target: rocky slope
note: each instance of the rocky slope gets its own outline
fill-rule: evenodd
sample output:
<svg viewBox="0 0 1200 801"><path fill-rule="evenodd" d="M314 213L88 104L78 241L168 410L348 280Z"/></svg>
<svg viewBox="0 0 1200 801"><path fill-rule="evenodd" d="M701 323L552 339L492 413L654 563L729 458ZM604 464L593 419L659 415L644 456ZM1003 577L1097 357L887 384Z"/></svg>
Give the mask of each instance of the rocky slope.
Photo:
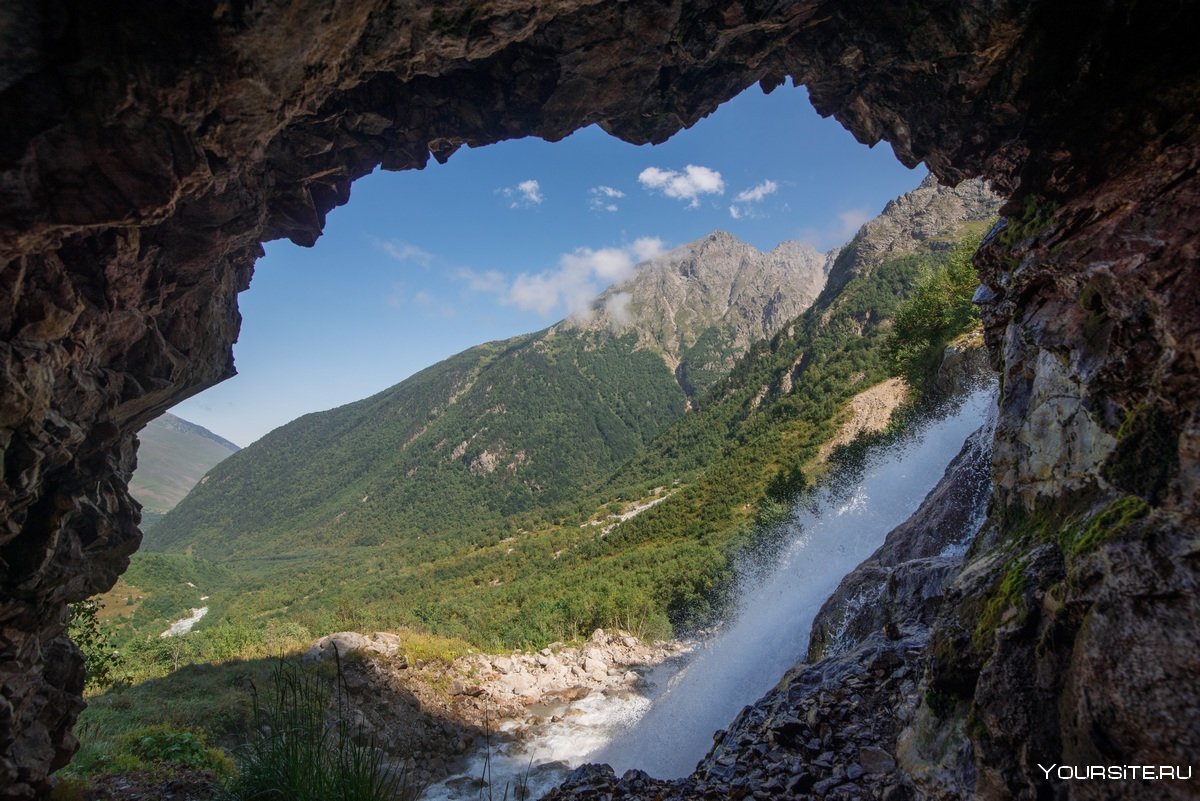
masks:
<svg viewBox="0 0 1200 801"><path fill-rule="evenodd" d="M587 317L564 321L542 332L478 346L441 362L366 400L307 416L274 431L222 464L147 536L151 549L192 550L209 559L286 554L305 548L399 541L498 526L513 515L562 503L607 476L682 414L692 394L724 375L753 342L771 334L809 306L824 285L826 256L790 242L766 255L720 232L639 265L631 279L609 289Z"/></svg>
<svg viewBox="0 0 1200 801"><path fill-rule="evenodd" d="M584 321L567 321L566 326L636 332L638 345L660 352L690 401L727 373L753 342L769 338L811 305L825 285L828 270L838 250L823 254L803 242L784 242L766 254L720 230L703 239L656 258L653 270L642 269L626 283L610 288L598 299L592 315Z"/></svg>
<svg viewBox="0 0 1200 801"><path fill-rule="evenodd" d="M959 184L952 193L940 187L935 177L930 175L917 188L889 202L881 214L866 223L850 242L838 252L829 269L828 293L835 294L855 277L870 271L890 259L942 243L949 248L954 234L962 223L992 222L998 208L997 199L991 187L984 181L967 181Z"/></svg>
<svg viewBox="0 0 1200 801"><path fill-rule="evenodd" d="M1054 2L803 3L539 2L392 4L275 0L254 4L136 2L116 10L77 0L54 4L19 0L0 9L0 110L8 123L0 137L0 435L6 464L0 495L0 681L0 796L27 799L69 755L82 680L80 656L63 635L65 604L111 586L139 541L137 506L127 491L140 426L180 399L231 374L237 292L246 287L263 241L283 237L311 245L329 209L348 200L351 181L375 168L405 169L448 157L458 148L526 134L555 139L592 122L630 141L660 141L754 82L773 89L791 77L863 142L888 141L904 163L924 162L947 183L983 173L1014 199L1011 222L979 254L991 356L1005 379L996 444L994 526L972 555L979 581L954 595L934 640L964 644L988 605L1014 610L958 659L938 661L929 680L956 699L969 723L954 752L975 769L979 791L999 797L1036 795L1035 750L1057 760L1150 763L1196 753L1196 543L1200 473L1196 246L1200 221L1198 8L1188 3L1064 6ZM1036 658L1036 687L1020 680L1026 657Z"/></svg>
<svg viewBox="0 0 1200 801"><path fill-rule="evenodd" d="M611 696L641 688L648 670L687 651L683 643L644 643L626 632L595 630L579 647L556 644L533 653L516 651L509 654L470 654L450 662L411 662L400 650L400 637L387 632L339 632L319 639L304 656L305 662L332 662L338 658L353 711L351 723L360 737L371 738L397 762L411 761L419 783L436 783L451 775L464 756L484 748L486 737L494 750L502 743L522 740L532 728L543 724L548 709L595 694Z"/></svg>

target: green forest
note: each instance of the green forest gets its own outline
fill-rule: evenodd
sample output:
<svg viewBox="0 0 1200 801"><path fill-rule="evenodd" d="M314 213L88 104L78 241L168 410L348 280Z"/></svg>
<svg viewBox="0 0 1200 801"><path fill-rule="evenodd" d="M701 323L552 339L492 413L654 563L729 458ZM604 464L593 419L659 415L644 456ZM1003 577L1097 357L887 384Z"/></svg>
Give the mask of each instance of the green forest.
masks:
<svg viewBox="0 0 1200 801"><path fill-rule="evenodd" d="M968 259L984 227L974 223L955 241L936 240L919 252L866 267L849 247L834 265L829 286L812 307L769 341L759 342L685 414L682 393L659 356L620 338L591 332L542 333L470 349L378 395L331 412L301 418L227 460L147 537L147 547L164 553L141 553L107 602L137 605L113 636L127 645L161 629L204 596L211 611L198 632L232 620L254 629L288 630L314 636L334 630L416 628L491 649L565 642L599 627L619 627L650 638L687 632L719 617L731 586L735 557L765 540L798 495L827 471L817 452L836 433L844 405L855 394L892 375L904 375L917 390L908 407L917 410L945 343L978 324L970 298L976 282ZM481 482L480 455L487 449L500 456ZM537 445L520 456L504 446L518 440ZM619 515L644 507L639 514L619 523Z"/></svg>

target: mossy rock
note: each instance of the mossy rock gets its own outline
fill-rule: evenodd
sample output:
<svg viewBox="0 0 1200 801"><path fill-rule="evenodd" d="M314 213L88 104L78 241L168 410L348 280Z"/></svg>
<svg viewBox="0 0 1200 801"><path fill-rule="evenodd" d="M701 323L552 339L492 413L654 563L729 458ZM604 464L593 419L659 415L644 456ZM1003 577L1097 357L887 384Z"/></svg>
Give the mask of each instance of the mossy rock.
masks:
<svg viewBox="0 0 1200 801"><path fill-rule="evenodd" d="M1083 525L1071 527L1063 532L1062 543L1064 552L1074 557L1091 551L1125 531L1136 521L1144 518L1151 512L1151 507L1141 498L1134 496L1125 496L1111 503Z"/></svg>
<svg viewBox="0 0 1200 801"><path fill-rule="evenodd" d="M1153 505L1160 503L1172 477L1178 471L1178 431L1168 416L1156 407L1143 404L1130 411L1118 431L1116 447L1100 471L1103 477L1124 491L1137 495Z"/></svg>

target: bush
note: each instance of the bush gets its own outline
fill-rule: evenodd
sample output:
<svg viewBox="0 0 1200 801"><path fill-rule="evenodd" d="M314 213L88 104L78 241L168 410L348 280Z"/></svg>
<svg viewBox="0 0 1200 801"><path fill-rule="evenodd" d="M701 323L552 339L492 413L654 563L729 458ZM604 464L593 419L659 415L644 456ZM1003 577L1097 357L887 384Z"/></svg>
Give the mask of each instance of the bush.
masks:
<svg viewBox="0 0 1200 801"><path fill-rule="evenodd" d="M70 605L70 616L68 626L68 634L80 649L84 657L86 674L86 688L94 690L102 689L113 684L114 674L120 663L120 655L101 625L97 614L103 607L102 602L90 599Z"/></svg>
<svg viewBox="0 0 1200 801"><path fill-rule="evenodd" d="M202 733L194 730L174 728L166 723L141 728L127 733L119 738L118 744L122 749L146 762L161 762L180 766L212 771L220 776L229 775L233 769L233 762L222 750L208 746Z"/></svg>
<svg viewBox="0 0 1200 801"><path fill-rule="evenodd" d="M239 770L227 792L231 801L258 801L262 799L286 799L290 801L411 801L424 789L411 782L406 771L388 772L373 742L365 742L352 727L339 662L336 683L336 720L327 726L326 715L331 700L325 679L296 663L280 660L273 671L270 695L263 706L256 690L254 696L256 729L240 755Z"/></svg>
<svg viewBox="0 0 1200 801"><path fill-rule="evenodd" d="M923 388L936 370L944 347L951 340L979 323L979 312L971 300L979 280L971 260L980 240L973 237L958 244L944 264L928 269L918 280L912 295L903 301L897 309L888 343L888 350L897 371L905 375L914 386Z"/></svg>

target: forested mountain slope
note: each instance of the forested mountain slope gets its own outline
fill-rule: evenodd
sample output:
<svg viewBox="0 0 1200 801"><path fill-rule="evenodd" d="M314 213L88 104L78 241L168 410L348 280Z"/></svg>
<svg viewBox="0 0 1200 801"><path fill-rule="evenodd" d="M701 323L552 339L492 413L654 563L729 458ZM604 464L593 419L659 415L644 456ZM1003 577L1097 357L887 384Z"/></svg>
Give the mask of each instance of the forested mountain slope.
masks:
<svg viewBox="0 0 1200 801"><path fill-rule="evenodd" d="M650 333L573 320L537 334L471 349L371 399L293 422L230 460L164 521L158 545L216 560L232 572L215 596L212 618L281 619L310 631L418 626L493 647L547 642L612 625L660 636L708 622L720 611L735 557L785 514L798 488L821 473L821 450L836 435L849 399L904 369L895 358L902 350L921 365L971 323L974 276L961 245L978 239L996 213L997 202L977 183L952 190L926 183L893 203L839 252L819 299L770 338L758 341L683 414L685 396ZM543 458L533 443L514 448L517 434L547 446L548 473L535 472ZM906 340L900 349L891 334L898 314L905 322ZM633 394L651 405L616 402Z"/></svg>
<svg viewBox="0 0 1200 801"><path fill-rule="evenodd" d="M789 243L766 254L719 232L642 264L631 279L599 298L591 315L563 322L544 331L469 349L363 401L301 418L267 435L218 469L148 536L145 547L156 550L190 550L208 558L245 557L332 546L369 545L506 527L514 516L559 505L601 482L683 414L692 394L719 378L749 346L810 305L824 284L827 258L805 246Z"/></svg>

